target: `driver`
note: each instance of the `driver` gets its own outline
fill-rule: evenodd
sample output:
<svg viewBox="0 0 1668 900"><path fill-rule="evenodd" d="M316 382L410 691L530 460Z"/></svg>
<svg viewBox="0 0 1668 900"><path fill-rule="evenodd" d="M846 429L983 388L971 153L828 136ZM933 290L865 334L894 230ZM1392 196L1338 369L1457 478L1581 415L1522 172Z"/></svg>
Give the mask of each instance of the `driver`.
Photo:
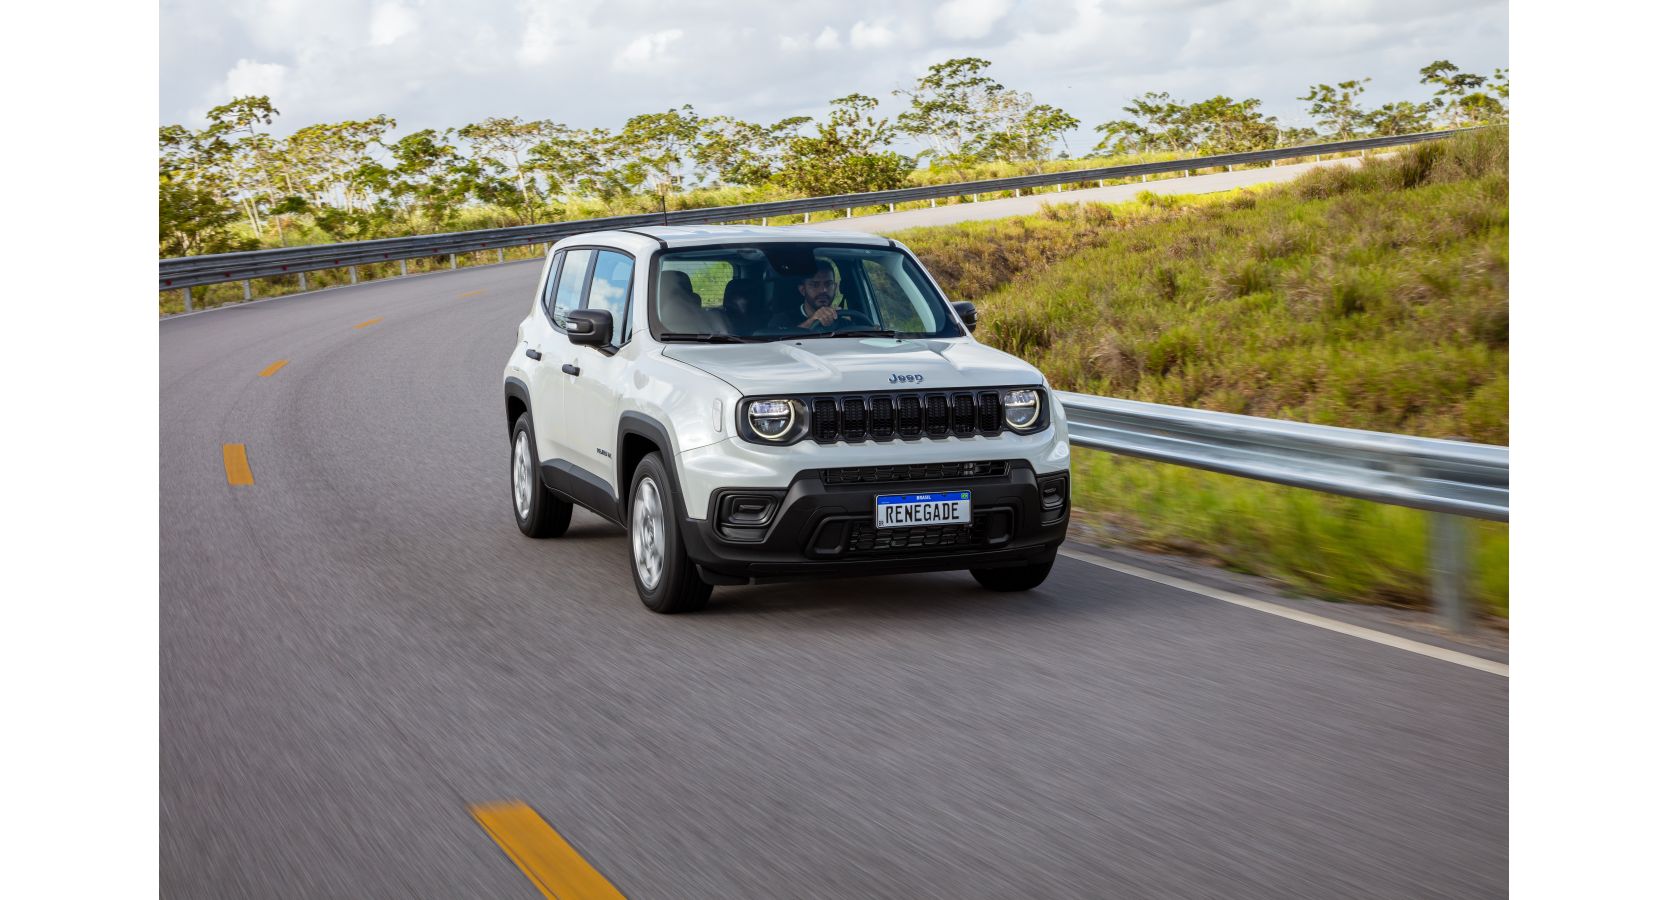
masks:
<svg viewBox="0 0 1668 900"><path fill-rule="evenodd" d="M833 264L825 259L817 259L815 273L799 285L798 290L803 301L798 308L784 312L775 317L771 323L772 329L783 330L794 329L820 331L833 328L844 313L833 306L836 290L835 272Z"/></svg>

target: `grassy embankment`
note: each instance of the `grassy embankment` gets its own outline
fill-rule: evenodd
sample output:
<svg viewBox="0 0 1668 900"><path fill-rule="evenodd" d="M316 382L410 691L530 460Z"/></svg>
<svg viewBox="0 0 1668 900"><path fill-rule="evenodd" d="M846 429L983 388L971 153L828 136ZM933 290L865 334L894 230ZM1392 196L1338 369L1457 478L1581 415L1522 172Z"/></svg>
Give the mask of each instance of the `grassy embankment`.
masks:
<svg viewBox="0 0 1668 900"><path fill-rule="evenodd" d="M1317 171L1287 185L1217 197L1145 197L1129 205L1053 207L1040 216L909 231L896 235L920 254L952 297L981 301L981 338L1038 364L1057 388L1157 402L1350 427L1508 444L1508 149L1504 131L1451 142L1419 145L1360 168ZM1426 514L1415 511L1080 450L1074 461L1077 520L1107 540L1193 553L1330 596L1407 605L1428 603ZM1474 596L1499 616L1508 610L1507 527L1479 522L1473 527Z"/></svg>

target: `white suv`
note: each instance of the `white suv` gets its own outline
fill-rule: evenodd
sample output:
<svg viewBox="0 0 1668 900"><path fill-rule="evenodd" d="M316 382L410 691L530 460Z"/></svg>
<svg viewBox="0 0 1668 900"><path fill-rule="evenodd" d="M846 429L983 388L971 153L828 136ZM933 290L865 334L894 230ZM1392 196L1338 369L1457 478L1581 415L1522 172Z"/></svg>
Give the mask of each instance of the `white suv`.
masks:
<svg viewBox="0 0 1668 900"><path fill-rule="evenodd" d="M870 235L765 227L648 227L576 235L554 245L504 374L514 512L521 531L532 538L562 535L576 503L627 529L635 586L649 609L669 613L701 609L715 585L796 578L967 569L985 588L1027 590L1046 579L1065 534L1070 509L1069 448L1062 408L1034 366L973 340L973 305L948 302L912 253L893 240Z"/></svg>

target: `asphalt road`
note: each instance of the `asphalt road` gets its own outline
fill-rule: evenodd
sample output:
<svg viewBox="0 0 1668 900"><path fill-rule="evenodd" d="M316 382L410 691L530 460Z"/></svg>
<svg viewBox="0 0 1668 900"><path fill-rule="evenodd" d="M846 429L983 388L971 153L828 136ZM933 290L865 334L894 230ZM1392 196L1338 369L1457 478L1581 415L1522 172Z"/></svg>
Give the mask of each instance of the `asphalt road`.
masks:
<svg viewBox="0 0 1668 900"><path fill-rule="evenodd" d="M642 610L630 584L623 532L581 511L564 539L529 541L512 524L500 374L538 269L526 263L426 275L179 317L161 322L161 889L164 897L539 897L538 891L471 818L472 804L527 802L628 897L1449 897L1504 896L1507 858L1507 678L1063 558L1046 586L1027 595L989 595L963 573L720 589L706 614L663 618ZM245 444L252 484L229 485L222 446Z"/></svg>

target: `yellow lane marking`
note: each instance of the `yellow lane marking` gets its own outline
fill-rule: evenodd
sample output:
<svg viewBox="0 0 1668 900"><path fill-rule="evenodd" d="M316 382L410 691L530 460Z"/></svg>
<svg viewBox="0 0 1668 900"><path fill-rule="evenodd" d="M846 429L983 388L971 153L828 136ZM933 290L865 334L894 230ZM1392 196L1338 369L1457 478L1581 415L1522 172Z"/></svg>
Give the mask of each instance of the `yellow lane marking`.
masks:
<svg viewBox="0 0 1668 900"><path fill-rule="evenodd" d="M234 486L252 485L254 481L247 457L245 444L223 444L223 460L228 484Z"/></svg>
<svg viewBox="0 0 1668 900"><path fill-rule="evenodd" d="M383 320L381 316L364 321L352 327L355 329L362 329L378 323Z"/></svg>
<svg viewBox="0 0 1668 900"><path fill-rule="evenodd" d="M460 298L466 298L479 295L484 293L484 289L479 289L467 292L466 292L459 295Z"/></svg>
<svg viewBox="0 0 1668 900"><path fill-rule="evenodd" d="M288 359L275 361L259 373L259 377L270 377L288 364Z"/></svg>
<svg viewBox="0 0 1668 900"><path fill-rule="evenodd" d="M593 868L543 819L530 807L520 801L471 806L471 811L478 823L532 882L544 897L556 900L624 900L624 895Z"/></svg>

